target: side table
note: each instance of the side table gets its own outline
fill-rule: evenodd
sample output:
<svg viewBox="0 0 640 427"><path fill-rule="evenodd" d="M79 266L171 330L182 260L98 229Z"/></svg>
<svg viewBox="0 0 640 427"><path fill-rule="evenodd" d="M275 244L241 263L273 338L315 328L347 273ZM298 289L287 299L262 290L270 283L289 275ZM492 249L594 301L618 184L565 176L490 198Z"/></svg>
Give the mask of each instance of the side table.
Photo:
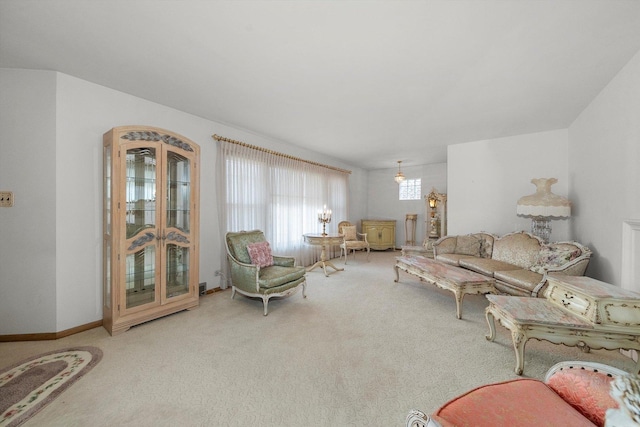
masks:
<svg viewBox="0 0 640 427"><path fill-rule="evenodd" d="M305 243L314 246L321 246L321 253L320 260L306 270L309 272L316 268L322 266L325 276L328 277L326 267L332 268L336 271L344 271L344 268L338 268L326 258L326 252L325 248L328 246L339 246L343 241L343 234L328 234L324 235L320 234L305 234L303 235Z"/></svg>
<svg viewBox="0 0 640 427"><path fill-rule="evenodd" d="M631 328L620 328L616 331L601 327L544 298L520 297L497 295L486 295L490 303L485 312L490 332L486 337L488 341L493 341L495 337L495 318L506 328L510 329L516 358L515 374L522 375L524 368L524 353L526 342L532 338L548 341L552 343L578 347L587 352L590 348L611 350L618 349L631 349L640 350L640 341L638 333ZM640 372L640 361L635 365L635 372Z"/></svg>

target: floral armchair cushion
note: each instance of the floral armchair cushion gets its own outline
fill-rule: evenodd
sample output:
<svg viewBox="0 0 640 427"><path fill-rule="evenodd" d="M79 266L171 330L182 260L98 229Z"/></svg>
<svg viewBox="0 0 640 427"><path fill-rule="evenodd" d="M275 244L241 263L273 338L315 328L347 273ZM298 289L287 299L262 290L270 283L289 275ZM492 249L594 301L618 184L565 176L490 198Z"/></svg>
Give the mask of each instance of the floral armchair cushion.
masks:
<svg viewBox="0 0 640 427"><path fill-rule="evenodd" d="M261 267L267 267L273 265L274 261L269 243L270 242L265 241L263 242L258 242L247 245L247 250L252 264L257 265Z"/></svg>
<svg viewBox="0 0 640 427"><path fill-rule="evenodd" d="M550 269L561 266L577 258L581 254L581 250L572 245L564 244L552 244L550 245L545 245L540 251L534 264L530 268L531 271L541 274L543 274Z"/></svg>

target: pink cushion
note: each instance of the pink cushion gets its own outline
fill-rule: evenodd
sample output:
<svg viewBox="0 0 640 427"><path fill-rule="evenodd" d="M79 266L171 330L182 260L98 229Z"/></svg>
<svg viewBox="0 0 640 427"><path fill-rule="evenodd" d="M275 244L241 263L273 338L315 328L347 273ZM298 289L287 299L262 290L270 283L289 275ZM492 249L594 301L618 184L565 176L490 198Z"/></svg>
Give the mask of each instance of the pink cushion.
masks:
<svg viewBox="0 0 640 427"><path fill-rule="evenodd" d="M605 414L607 409L619 407L618 405L610 394L611 384L613 377L601 372L595 372L591 369L569 368L565 368L548 379L548 384L556 393L591 420L596 425L603 426L605 422Z"/></svg>
<svg viewBox="0 0 640 427"><path fill-rule="evenodd" d="M593 426L592 422L566 402L549 387L541 381L530 379L517 379L504 382L481 386L462 395L446 403L433 414L444 419L456 426L490 427L501 426L520 427L537 425L542 426Z"/></svg>
<svg viewBox="0 0 640 427"><path fill-rule="evenodd" d="M252 264L257 265L261 267L266 267L270 266L274 264L274 262L270 246L268 242L264 241L250 244L247 245L247 250Z"/></svg>

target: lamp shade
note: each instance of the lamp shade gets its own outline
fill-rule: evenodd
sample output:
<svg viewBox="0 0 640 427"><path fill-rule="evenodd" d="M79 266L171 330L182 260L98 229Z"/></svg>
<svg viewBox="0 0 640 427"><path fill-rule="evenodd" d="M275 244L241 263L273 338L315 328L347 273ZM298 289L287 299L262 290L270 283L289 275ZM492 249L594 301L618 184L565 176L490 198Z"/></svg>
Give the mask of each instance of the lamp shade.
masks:
<svg viewBox="0 0 640 427"><path fill-rule="evenodd" d="M523 216L552 218L568 218L571 214L571 202L564 197L555 194L551 192L551 186L559 181L555 178L539 178L530 180L536 187L536 193L526 196L520 198L517 203L517 214Z"/></svg>

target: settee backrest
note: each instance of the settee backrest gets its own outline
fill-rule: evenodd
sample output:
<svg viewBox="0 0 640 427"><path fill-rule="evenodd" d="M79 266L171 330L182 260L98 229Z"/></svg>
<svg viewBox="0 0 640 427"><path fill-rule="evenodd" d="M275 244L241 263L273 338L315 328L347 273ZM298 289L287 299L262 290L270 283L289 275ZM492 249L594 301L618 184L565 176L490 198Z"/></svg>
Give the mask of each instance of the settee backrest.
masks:
<svg viewBox="0 0 640 427"><path fill-rule="evenodd" d="M505 235L494 240L493 246L492 259L509 263L527 269L534 265L538 260L541 249L543 244L542 240L531 234L526 232L513 232Z"/></svg>
<svg viewBox="0 0 640 427"><path fill-rule="evenodd" d="M449 236L445 236L438 240L434 245L437 254L452 254L476 256L484 258L491 258L493 249L493 245L494 239L498 236L483 232L457 236L455 235Z"/></svg>

